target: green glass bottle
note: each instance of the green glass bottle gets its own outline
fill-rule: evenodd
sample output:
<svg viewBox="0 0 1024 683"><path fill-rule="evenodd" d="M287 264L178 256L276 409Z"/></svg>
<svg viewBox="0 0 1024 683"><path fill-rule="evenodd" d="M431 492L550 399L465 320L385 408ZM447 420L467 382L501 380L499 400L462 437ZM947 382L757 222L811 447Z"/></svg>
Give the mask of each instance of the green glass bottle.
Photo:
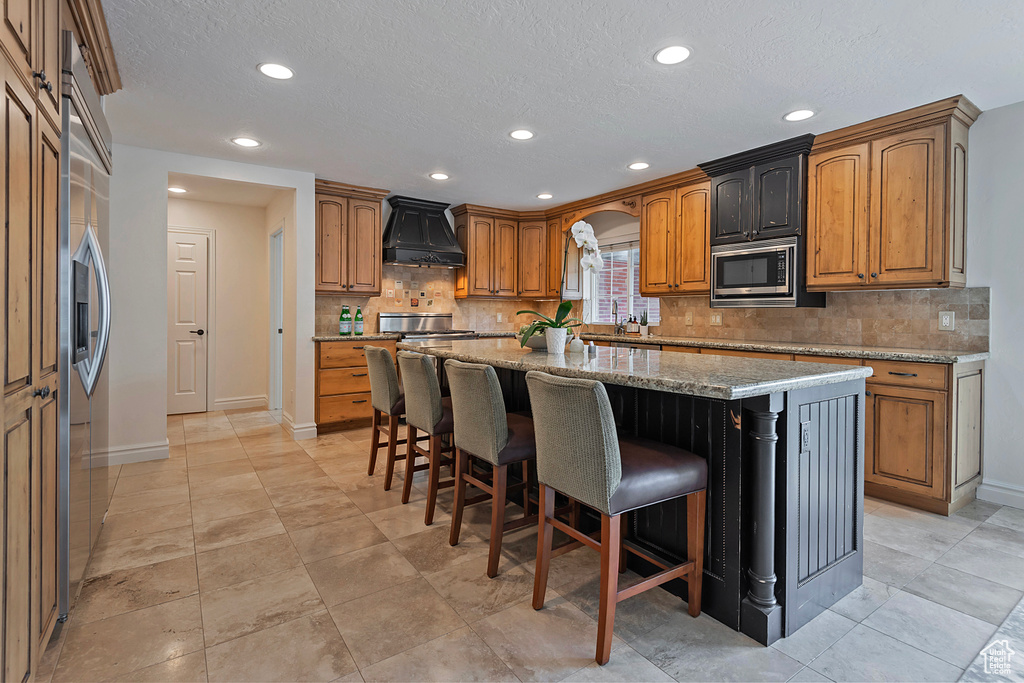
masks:
<svg viewBox="0 0 1024 683"><path fill-rule="evenodd" d="M357 311L354 320L354 334L358 336L363 335L364 331L364 320L363 315L361 311L361 307L357 307Z"/></svg>
<svg viewBox="0 0 1024 683"><path fill-rule="evenodd" d="M344 305L342 310L339 327L339 334L342 336L347 336L352 334L352 320L348 305Z"/></svg>

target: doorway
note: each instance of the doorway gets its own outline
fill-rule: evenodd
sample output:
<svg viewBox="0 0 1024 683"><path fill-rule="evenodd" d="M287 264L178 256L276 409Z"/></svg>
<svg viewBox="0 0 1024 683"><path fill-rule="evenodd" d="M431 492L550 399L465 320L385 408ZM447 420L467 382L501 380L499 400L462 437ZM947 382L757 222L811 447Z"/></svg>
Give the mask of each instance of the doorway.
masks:
<svg viewBox="0 0 1024 683"><path fill-rule="evenodd" d="M270 331L269 348L270 352L268 409L272 411L282 410L283 364L283 351L284 263L284 229L283 225L270 235Z"/></svg>
<svg viewBox="0 0 1024 683"><path fill-rule="evenodd" d="M212 231L168 229L168 331L168 354L167 363L168 381L167 414L203 412L208 410L209 366L213 310L210 289L214 279L211 274L213 244Z"/></svg>

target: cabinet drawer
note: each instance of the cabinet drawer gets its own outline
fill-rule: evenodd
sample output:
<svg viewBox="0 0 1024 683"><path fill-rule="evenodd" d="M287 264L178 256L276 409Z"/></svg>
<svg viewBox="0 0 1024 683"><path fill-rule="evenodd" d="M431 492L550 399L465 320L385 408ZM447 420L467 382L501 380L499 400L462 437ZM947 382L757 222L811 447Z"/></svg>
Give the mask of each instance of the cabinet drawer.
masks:
<svg viewBox="0 0 1024 683"><path fill-rule="evenodd" d="M862 362L860 359L843 357L817 356L795 354L794 361L817 363L844 365L861 366Z"/></svg>
<svg viewBox="0 0 1024 683"><path fill-rule="evenodd" d="M319 399L318 424L326 424L368 418L372 417L373 411L370 393L365 393L323 397Z"/></svg>
<svg viewBox="0 0 1024 683"><path fill-rule="evenodd" d="M319 370L319 396L326 396L342 394L361 393L371 391L367 367L326 369Z"/></svg>
<svg viewBox="0 0 1024 683"><path fill-rule="evenodd" d="M779 360L793 360L793 356L789 354L765 352L746 351L726 349L717 349L705 348L700 351L703 354L729 356L751 358Z"/></svg>
<svg viewBox="0 0 1024 683"><path fill-rule="evenodd" d="M366 363L364 352L364 345L386 347L394 358L396 350L395 341L345 341L343 342L320 342L319 363L319 368L342 368L365 367Z"/></svg>
<svg viewBox="0 0 1024 683"><path fill-rule="evenodd" d="M869 382L930 389L945 389L947 369L944 364L866 360L865 365L873 369L873 376L869 378Z"/></svg>
<svg viewBox="0 0 1024 683"><path fill-rule="evenodd" d="M685 353L696 354L700 353L700 349L696 347L674 346L662 346L661 349L662 351L679 353Z"/></svg>

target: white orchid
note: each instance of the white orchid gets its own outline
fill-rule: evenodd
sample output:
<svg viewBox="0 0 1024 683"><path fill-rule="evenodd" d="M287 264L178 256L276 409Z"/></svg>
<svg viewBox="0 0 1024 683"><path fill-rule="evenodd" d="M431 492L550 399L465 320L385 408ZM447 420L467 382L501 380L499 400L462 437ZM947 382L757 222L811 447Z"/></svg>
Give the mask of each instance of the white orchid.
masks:
<svg viewBox="0 0 1024 683"><path fill-rule="evenodd" d="M570 228L571 236L582 251L580 263L584 270L588 272L599 272L603 267L603 259L600 253L598 241L591 225L582 220L577 222Z"/></svg>
<svg viewBox="0 0 1024 683"><path fill-rule="evenodd" d="M597 273L604 267L603 259L599 250L589 251L585 250L583 255L580 260L580 264L584 271L587 272Z"/></svg>

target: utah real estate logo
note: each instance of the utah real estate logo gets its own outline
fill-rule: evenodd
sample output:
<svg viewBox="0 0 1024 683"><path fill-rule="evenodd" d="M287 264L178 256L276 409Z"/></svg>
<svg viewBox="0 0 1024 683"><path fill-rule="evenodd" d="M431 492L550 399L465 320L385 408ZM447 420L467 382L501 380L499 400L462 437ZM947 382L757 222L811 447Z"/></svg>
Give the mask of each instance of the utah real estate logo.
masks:
<svg viewBox="0 0 1024 683"><path fill-rule="evenodd" d="M1015 652L1010 648L1008 639L995 640L990 644L980 653L984 655L984 673L992 675L1009 675L1011 671L1011 662Z"/></svg>

